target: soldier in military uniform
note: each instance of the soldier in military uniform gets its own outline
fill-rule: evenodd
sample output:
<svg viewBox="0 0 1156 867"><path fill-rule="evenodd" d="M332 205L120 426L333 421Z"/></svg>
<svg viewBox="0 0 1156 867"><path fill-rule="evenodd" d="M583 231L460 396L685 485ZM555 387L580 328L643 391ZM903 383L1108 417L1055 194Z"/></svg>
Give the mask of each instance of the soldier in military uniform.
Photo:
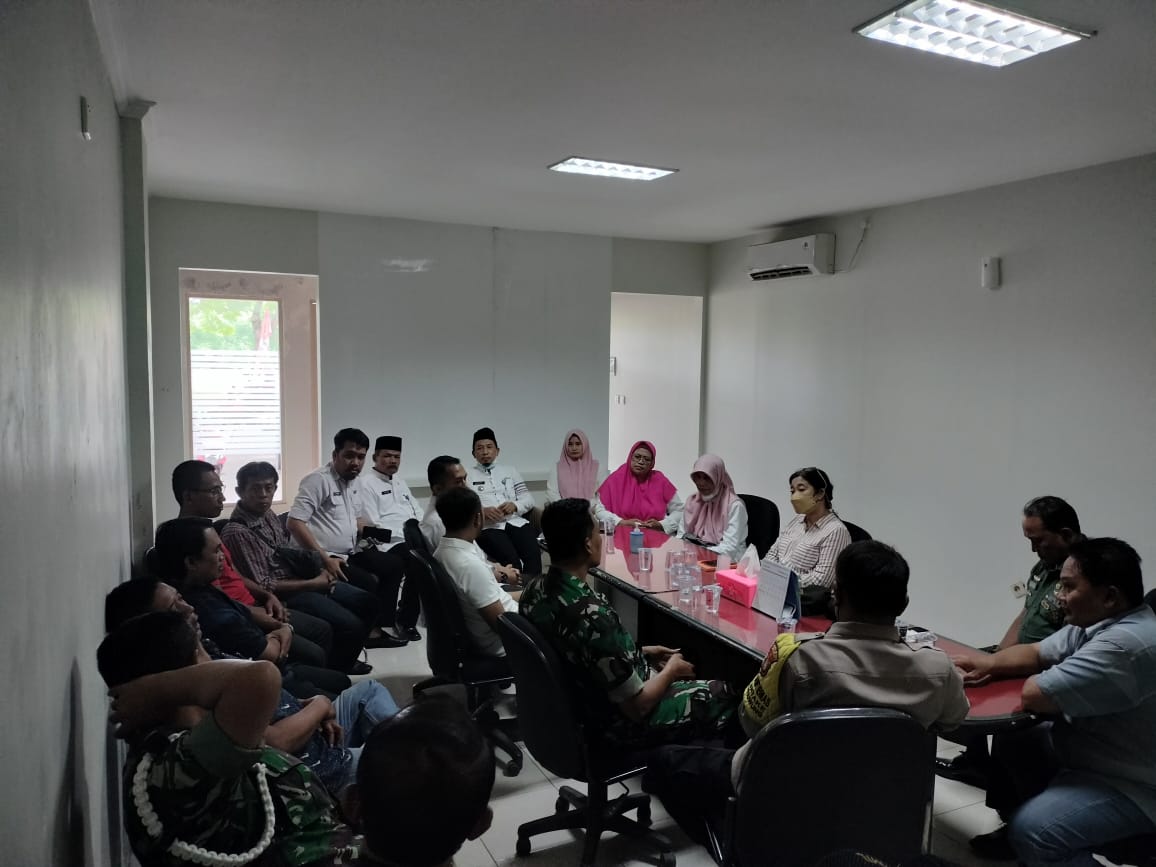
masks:
<svg viewBox="0 0 1156 867"><path fill-rule="evenodd" d="M98 649L98 666L112 696L111 717L131 745L124 771L125 826L133 851L144 865L230 864L291 865L345 865L357 858L360 840L344 822L333 799L306 765L284 752L264 746L261 739L280 696L280 675L270 662L212 661L201 655L195 631L179 611L150 613L130 620L108 635Z"/></svg>
<svg viewBox="0 0 1156 867"><path fill-rule="evenodd" d="M637 646L604 596L593 591L586 583L587 569L601 560L601 537L595 526L588 500L564 499L548 505L541 521L552 563L549 572L529 584L520 598L520 612L536 625L576 675L576 686L584 698L584 709L613 741L639 746L719 737L735 716L736 697L724 681L694 680L694 668L675 650L660 646Z"/></svg>

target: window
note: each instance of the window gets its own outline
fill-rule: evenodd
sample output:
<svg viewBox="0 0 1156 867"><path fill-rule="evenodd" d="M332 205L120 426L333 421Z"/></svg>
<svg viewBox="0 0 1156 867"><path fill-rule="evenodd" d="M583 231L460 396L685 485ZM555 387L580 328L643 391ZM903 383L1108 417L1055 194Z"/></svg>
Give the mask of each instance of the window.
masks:
<svg viewBox="0 0 1156 867"><path fill-rule="evenodd" d="M266 461L276 467L282 479L274 502L287 502L286 490L294 491L300 478L319 463L315 308L317 279L311 276L209 271L181 269L185 373L187 454L216 465L224 484L227 503L236 502L236 471L249 461Z"/></svg>

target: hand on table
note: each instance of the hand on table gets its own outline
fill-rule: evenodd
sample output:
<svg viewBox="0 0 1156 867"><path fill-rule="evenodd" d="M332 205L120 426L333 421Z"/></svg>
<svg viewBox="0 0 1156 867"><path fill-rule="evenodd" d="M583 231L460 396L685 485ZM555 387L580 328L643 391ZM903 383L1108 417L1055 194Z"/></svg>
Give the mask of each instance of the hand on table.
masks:
<svg viewBox="0 0 1156 867"><path fill-rule="evenodd" d="M991 681L992 677L991 672L992 668L989 655L976 652L972 654L961 654L951 657L952 662L961 672L965 686L981 686Z"/></svg>

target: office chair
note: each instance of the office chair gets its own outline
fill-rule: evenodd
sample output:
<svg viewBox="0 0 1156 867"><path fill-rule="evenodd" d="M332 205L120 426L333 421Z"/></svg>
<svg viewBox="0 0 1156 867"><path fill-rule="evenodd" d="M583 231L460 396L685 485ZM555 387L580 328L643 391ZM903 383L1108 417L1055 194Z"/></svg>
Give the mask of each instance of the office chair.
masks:
<svg viewBox="0 0 1156 867"><path fill-rule="evenodd" d="M450 683L463 685L466 691L467 707L484 730L490 741L510 757L502 766L504 774L512 777L520 773L525 757L515 742L517 735L516 721L501 721L493 707L493 693L513 682L509 663L503 658L479 654L473 650L453 581L439 562L411 549L408 556L407 581L411 576L417 580L427 628L426 643L427 660L434 677L414 685L415 695L426 689Z"/></svg>
<svg viewBox="0 0 1156 867"><path fill-rule="evenodd" d="M760 558L764 557L779 535L780 527L779 509L773 501L757 495L749 494L738 494L746 507L748 518L748 532L747 545L754 544Z"/></svg>
<svg viewBox="0 0 1156 867"><path fill-rule="evenodd" d="M519 614L505 613L498 619L498 629L518 686L520 724L526 746L541 765L560 777L587 782L587 795L567 786L560 786L554 815L521 824L515 849L520 857L531 853L531 836L561 829L584 829L585 837L581 867L595 866L599 840L604 831L640 836L649 834L660 847L659 866L674 867L676 862L669 840L650 830L650 799L646 793L626 793L610 800L607 787L644 772L646 765L603 741L595 727L587 726L567 684L572 681L554 650L531 623ZM624 813L637 809L637 819L627 818Z"/></svg>
<svg viewBox="0 0 1156 867"><path fill-rule="evenodd" d="M859 526L844 520L843 522L848 530L852 543L870 540L874 537L860 526Z"/></svg>
<svg viewBox="0 0 1156 867"><path fill-rule="evenodd" d="M826 708L787 714L771 722L753 739L738 795L729 799L724 829L708 827L711 854L719 865L749 867L808 867L829 853L845 848L863 852L890 863L926 852L930 837L934 780L935 738L910 716L896 710L879 708Z"/></svg>

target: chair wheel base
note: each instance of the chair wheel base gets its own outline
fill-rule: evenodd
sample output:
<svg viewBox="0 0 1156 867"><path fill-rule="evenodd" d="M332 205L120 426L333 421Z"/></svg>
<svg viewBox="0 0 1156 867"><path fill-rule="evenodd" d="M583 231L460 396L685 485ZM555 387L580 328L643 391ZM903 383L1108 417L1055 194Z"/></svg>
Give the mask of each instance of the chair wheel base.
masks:
<svg viewBox="0 0 1156 867"><path fill-rule="evenodd" d="M516 843L516 852L517 856L522 857L528 856L531 852L532 846L529 838L518 836Z"/></svg>
<svg viewBox="0 0 1156 867"><path fill-rule="evenodd" d="M510 760L512 761L507 762L503 768L503 774L507 777L515 777L519 775L522 769L522 762L520 761Z"/></svg>

